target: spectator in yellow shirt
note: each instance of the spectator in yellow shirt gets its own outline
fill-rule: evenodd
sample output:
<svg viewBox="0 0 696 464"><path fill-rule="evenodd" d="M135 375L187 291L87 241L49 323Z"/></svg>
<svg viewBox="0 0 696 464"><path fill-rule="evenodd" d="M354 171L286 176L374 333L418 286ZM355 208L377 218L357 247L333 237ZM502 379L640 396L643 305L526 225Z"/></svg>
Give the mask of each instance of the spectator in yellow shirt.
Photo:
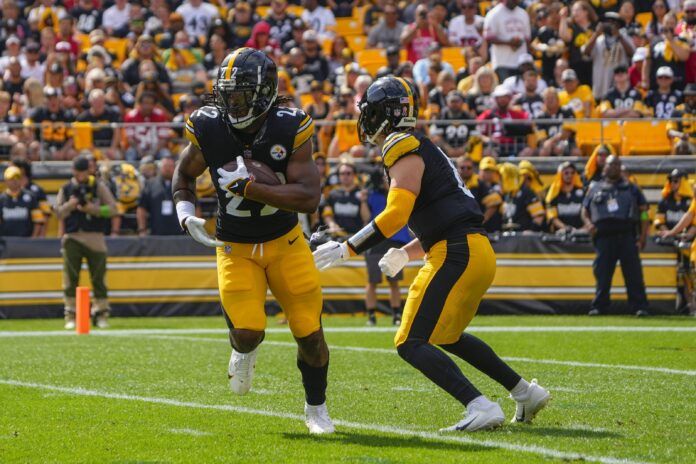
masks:
<svg viewBox="0 0 696 464"><path fill-rule="evenodd" d="M562 74L563 89L559 94L560 105L563 107L568 106L574 113L576 118L589 118L594 110L594 99L591 88L586 85L580 85L576 72L572 69L566 69Z"/></svg>

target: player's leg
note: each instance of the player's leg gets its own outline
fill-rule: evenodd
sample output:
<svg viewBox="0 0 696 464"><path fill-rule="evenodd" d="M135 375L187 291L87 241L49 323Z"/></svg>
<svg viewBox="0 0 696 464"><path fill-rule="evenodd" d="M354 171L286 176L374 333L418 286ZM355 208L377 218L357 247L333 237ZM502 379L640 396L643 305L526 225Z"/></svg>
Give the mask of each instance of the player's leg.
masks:
<svg viewBox="0 0 696 464"><path fill-rule="evenodd" d="M297 365L300 371L306 399L305 407L306 423L311 433L332 433L334 429L326 405L326 395L329 361L329 352L321 326L322 297L319 274L314 264L310 249L305 240L297 240L290 243L284 236L274 242L277 248L275 257L271 258L266 269L266 274L271 291L285 312L290 329L298 344Z"/></svg>
<svg viewBox="0 0 696 464"><path fill-rule="evenodd" d="M530 383L525 380L497 355L490 346L475 336L461 332L467 327L477 311L482 297L489 288L495 274L495 255L487 238L481 235L474 234L468 236L468 258L467 269L454 286L454 290L459 290L459 298L448 300L441 317L449 324L438 324L431 338L434 343L438 343L442 348L464 360L499 383L511 393L511 397L517 401L517 413L513 421L530 422L539 410L544 407L550 398L549 392L537 385L535 379ZM448 343L452 339L457 341Z"/></svg>
<svg viewBox="0 0 696 464"><path fill-rule="evenodd" d="M218 284L223 308L230 329L229 334L232 352L228 368L230 387L234 393L242 395L248 392L251 387L258 350L258 346L264 338L266 322L264 307L267 287L266 278L263 268L251 259L250 246L246 244L233 244L231 248L221 247L217 249Z"/></svg>
<svg viewBox="0 0 696 464"><path fill-rule="evenodd" d="M488 400L463 374L455 362L430 342L437 328L439 334L437 342L441 343L446 342L447 335L438 325L449 326L448 317L457 313L449 308L459 302L462 289L454 287L467 269L468 248L466 243L449 245L445 240L434 245L429 251L425 266L421 269L411 286L404 310L402 322L395 338L395 342L399 355L433 382L467 407L469 414L466 421L461 422L451 429L472 431L500 426L504 420L504 415L498 405ZM443 312L447 318L442 319Z"/></svg>
<svg viewBox="0 0 696 464"><path fill-rule="evenodd" d="M109 327L108 320L110 309L106 284L105 279L107 268L107 253L86 249L85 254L95 299L93 311L93 321L96 326L102 329Z"/></svg>

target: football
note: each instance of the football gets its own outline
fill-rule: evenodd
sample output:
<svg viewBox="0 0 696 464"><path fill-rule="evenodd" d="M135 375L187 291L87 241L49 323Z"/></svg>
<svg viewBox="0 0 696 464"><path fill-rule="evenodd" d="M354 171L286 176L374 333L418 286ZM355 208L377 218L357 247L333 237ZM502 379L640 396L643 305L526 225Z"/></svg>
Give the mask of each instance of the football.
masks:
<svg viewBox="0 0 696 464"><path fill-rule="evenodd" d="M278 185L282 183L279 178L273 170L267 165L259 161L251 159L246 159L245 164L248 171L253 176L255 181L262 184L273 185ZM224 164L223 169L229 171L236 171L237 165L236 159Z"/></svg>

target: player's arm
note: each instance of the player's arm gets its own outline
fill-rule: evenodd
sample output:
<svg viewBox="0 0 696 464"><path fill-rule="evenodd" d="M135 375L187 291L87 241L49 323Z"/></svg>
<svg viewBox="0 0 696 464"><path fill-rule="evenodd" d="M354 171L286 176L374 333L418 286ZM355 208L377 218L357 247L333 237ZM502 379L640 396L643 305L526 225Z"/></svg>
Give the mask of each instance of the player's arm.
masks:
<svg viewBox="0 0 696 464"><path fill-rule="evenodd" d="M175 169L172 184L173 196L180 225L185 230L198 242L211 247L223 246L223 243L209 236L205 228L205 220L196 216L195 204L196 200L195 186L196 178L202 174L207 167L202 151L196 144L190 142L181 153Z"/></svg>
<svg viewBox="0 0 696 464"><path fill-rule="evenodd" d="M422 157L406 153L400 157L388 168L391 179L386 208L372 221L343 243L329 242L318 247L314 254L315 264L319 270L326 269L347 259L351 256L357 255L378 244L387 238L392 236L405 226L412 211L419 192L424 168Z"/></svg>
<svg viewBox="0 0 696 464"><path fill-rule="evenodd" d="M317 208L321 197L320 178L318 171L312 157L312 142L310 138L290 156L286 170L286 184L276 185L270 185L253 182L249 183L244 193L246 198L281 209L306 213L313 213Z"/></svg>

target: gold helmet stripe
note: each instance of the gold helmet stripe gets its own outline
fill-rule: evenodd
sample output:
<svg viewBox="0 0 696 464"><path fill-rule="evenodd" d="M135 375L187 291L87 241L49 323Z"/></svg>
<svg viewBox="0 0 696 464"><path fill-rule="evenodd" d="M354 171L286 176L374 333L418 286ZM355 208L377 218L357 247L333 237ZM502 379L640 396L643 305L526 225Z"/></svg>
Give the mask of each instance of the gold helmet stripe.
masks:
<svg viewBox="0 0 696 464"><path fill-rule="evenodd" d="M239 53L247 49L245 46L234 51L231 55L226 68L225 73L225 79L230 79L232 71L233 66L234 68L234 63Z"/></svg>
<svg viewBox="0 0 696 464"><path fill-rule="evenodd" d="M402 78L400 77L395 78L402 84L406 91L408 96L409 102L409 117L413 117L414 106L414 97L411 91L410 85Z"/></svg>

